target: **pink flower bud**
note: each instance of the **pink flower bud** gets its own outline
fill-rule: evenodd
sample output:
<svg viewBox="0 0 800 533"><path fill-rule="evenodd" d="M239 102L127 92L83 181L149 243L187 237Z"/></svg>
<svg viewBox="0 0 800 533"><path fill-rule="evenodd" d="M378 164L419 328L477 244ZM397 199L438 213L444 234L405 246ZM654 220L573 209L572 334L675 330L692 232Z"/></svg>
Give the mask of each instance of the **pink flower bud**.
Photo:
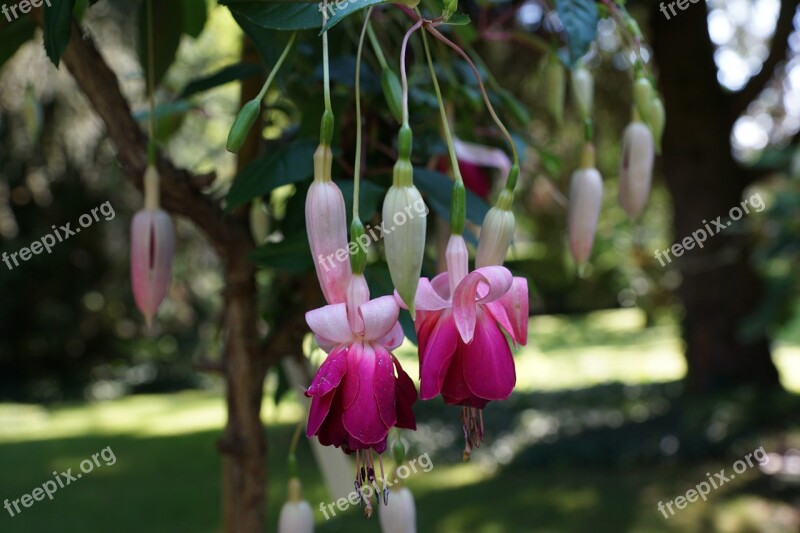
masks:
<svg viewBox="0 0 800 533"><path fill-rule="evenodd" d="M570 250L577 263L584 263L591 254L602 205L603 189L602 177L596 168L581 168L572 174L569 202L568 229Z"/></svg>
<svg viewBox="0 0 800 533"><path fill-rule="evenodd" d="M311 251L319 281L327 303L344 303L347 299L347 288L351 274L351 270L348 246L346 212L344 200L340 189L330 178L330 162L332 157L330 147L320 146L314 156L315 170L315 178L308 191L306 202L306 223Z"/></svg>
<svg viewBox="0 0 800 533"><path fill-rule="evenodd" d="M145 209L137 213L132 221L131 232L131 276L133 293L137 306L144 316L149 326L160 305L167 293L170 282L175 243L175 235L172 221L166 212L160 209Z"/></svg>
<svg viewBox="0 0 800 533"><path fill-rule="evenodd" d="M641 213L647 202L651 186L654 158L654 141L650 129L644 124L640 122L633 122L625 130L622 143L622 156L620 166L620 173L618 197L621 205L631 219L636 219Z"/></svg>

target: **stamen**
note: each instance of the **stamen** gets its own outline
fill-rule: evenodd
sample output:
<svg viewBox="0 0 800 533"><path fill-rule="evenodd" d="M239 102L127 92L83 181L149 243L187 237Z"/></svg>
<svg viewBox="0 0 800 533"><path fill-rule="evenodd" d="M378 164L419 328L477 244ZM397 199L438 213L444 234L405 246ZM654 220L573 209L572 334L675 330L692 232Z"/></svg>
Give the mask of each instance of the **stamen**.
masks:
<svg viewBox="0 0 800 533"><path fill-rule="evenodd" d="M465 442L465 448L463 454L463 460L468 461L471 456L471 452L473 448L478 448L484 441L484 427L482 410L477 408L469 407L463 407L461 414L462 429L464 434Z"/></svg>

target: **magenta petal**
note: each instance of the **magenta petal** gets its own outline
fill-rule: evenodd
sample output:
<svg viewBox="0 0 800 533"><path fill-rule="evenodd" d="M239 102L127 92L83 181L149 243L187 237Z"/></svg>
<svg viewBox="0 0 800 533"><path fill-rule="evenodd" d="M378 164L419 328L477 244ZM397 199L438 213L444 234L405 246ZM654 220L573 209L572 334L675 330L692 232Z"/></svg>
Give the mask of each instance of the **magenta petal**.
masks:
<svg viewBox="0 0 800 533"><path fill-rule="evenodd" d="M392 357L383 347L377 345L373 346L375 356L374 393L374 399L377 406L382 421L387 428L394 427L397 421L397 416L395 404L395 381Z"/></svg>
<svg viewBox="0 0 800 533"><path fill-rule="evenodd" d="M311 405L309 410L307 432L307 436L311 437L317 434L329 413L336 391L332 390L331 392L323 396L316 396L312 398Z"/></svg>
<svg viewBox="0 0 800 533"><path fill-rule="evenodd" d="M342 405L344 409L350 408L357 398L361 385L360 381L359 366L360 358L363 356L364 346L361 342L356 342L349 346L347 358L347 369L341 385L342 395Z"/></svg>
<svg viewBox="0 0 800 533"><path fill-rule="evenodd" d="M384 336L376 340L375 343L385 347L389 351L391 351L398 347L402 344L405 337L402 327L399 322L395 322L394 326L391 331Z"/></svg>
<svg viewBox="0 0 800 533"><path fill-rule="evenodd" d="M415 430L416 428L416 423L412 407L418 397L416 388L414 383L408 375L402 368L396 357L392 356L397 373L395 388L397 418L396 427Z"/></svg>
<svg viewBox="0 0 800 533"><path fill-rule="evenodd" d="M440 393L450 362L458 343L458 332L453 321L451 310L446 310L441 315L427 338L419 344L425 345L425 351L420 353L421 368L420 373L420 397L424 400L431 399Z"/></svg>
<svg viewBox="0 0 800 533"><path fill-rule="evenodd" d="M353 368L358 375L358 388L353 402L344 402L345 409L343 419L344 427L351 436L361 442L367 444L377 443L386 438L389 429L381 418L375 397L375 379L376 355L370 345L366 344L359 350L351 350L348 356L348 372L345 381L345 394L349 393L346 385Z"/></svg>
<svg viewBox="0 0 800 533"><path fill-rule="evenodd" d="M465 379L463 374L464 368L464 353L466 345L460 344L454 355L445 378L441 393L443 398L447 404L455 405L466 403L463 401L472 396L472 393L465 383Z"/></svg>
<svg viewBox="0 0 800 533"><path fill-rule="evenodd" d="M341 349L331 353L325 360L320 367L310 386L305 394L310 397L326 395L335 388L338 387L344 376L347 368L347 349Z"/></svg>
<svg viewBox="0 0 800 533"><path fill-rule="evenodd" d="M305 315L306 321L310 328L315 334L320 344L324 349L328 350L335 346L352 342L353 336L347 314L347 306L343 303L329 305L309 311Z"/></svg>
<svg viewBox="0 0 800 533"><path fill-rule="evenodd" d="M513 341L517 344L517 338L514 332L514 328L506 310L499 301L489 302L482 307L499 325L503 329L512 337Z"/></svg>
<svg viewBox="0 0 800 533"><path fill-rule="evenodd" d="M330 407L330 411L318 431L317 436L321 444L327 446L332 445L337 447L341 447L347 451L346 447L348 443L349 436L346 431L342 423L343 410L342 412L340 393L335 391L329 395L333 398Z"/></svg>
<svg viewBox="0 0 800 533"><path fill-rule="evenodd" d="M478 269L468 274L457 287L453 297L454 319L460 335L463 342L469 344L472 340L474 332L477 307L479 303L483 304L496 300L505 294L510 289L513 279L511 273L504 267L491 266ZM478 299L479 288L481 289L480 299Z"/></svg>
<svg viewBox="0 0 800 533"><path fill-rule="evenodd" d="M400 309L395 299L391 296L383 296L369 301L361 305L358 310L359 314L363 320L364 324L364 338L369 341L374 341L390 333L394 327L398 324L398 318Z"/></svg>
<svg viewBox="0 0 800 533"><path fill-rule="evenodd" d="M502 400L511 395L516 382L516 377L514 363L511 351L505 337L492 318L482 311L479 311L475 330L475 336L472 343L464 347L464 381L474 395L487 400Z"/></svg>

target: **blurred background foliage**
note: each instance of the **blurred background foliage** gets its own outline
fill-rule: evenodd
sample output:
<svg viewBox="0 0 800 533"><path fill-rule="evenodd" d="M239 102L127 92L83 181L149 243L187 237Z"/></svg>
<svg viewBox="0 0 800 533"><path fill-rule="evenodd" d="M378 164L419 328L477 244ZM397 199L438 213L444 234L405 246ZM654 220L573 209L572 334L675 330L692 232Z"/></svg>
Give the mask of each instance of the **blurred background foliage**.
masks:
<svg viewBox="0 0 800 533"><path fill-rule="evenodd" d="M633 225L616 202L620 134L630 118L630 60L612 22L605 20L586 61L596 75L598 166L606 180L605 202L591 265L579 277L565 247L565 197L583 132L570 105L562 129L555 129L545 110L541 55L506 40L473 43L502 87L517 98L531 120L521 121L500 91L489 91L525 152L517 209L519 228L509 268L529 279L532 296L531 345L517 353L519 392L509 401L487 409L488 444L471 465L459 465L460 445L456 415L438 400L419 405L420 430L408 436L413 451L434 456L435 470L411 479L423 531L797 531L800 526L798 480L776 481L778 472L761 469L666 522L657 512L656 502L669 500L759 445L774 453L774 462L800 441L800 321L798 317L800 204L800 158L791 138L800 127L800 42L796 31L789 41L791 52L773 83L737 122L730 136L738 159L769 175L755 186L768 205L730 230L744 233L756 248L749 260L766 283L765 297L740 328L742 336L768 331L785 393L745 388L725 396L687 397L680 326L684 311L674 295L683 278L676 264L662 268L652 253L682 238L672 230L673 205L660 174L644 217ZM54 69L42 50L41 32L23 19L0 28L0 251L11 253L108 200L116 217L100 222L15 269L0 268L0 412L0 497L17 496L44 480L51 469L67 466L110 443L121 462L13 521L14 530L45 531L72 515L66 530L140 531L145 508L151 530L216 531L219 485L213 443L224 417L218 376L199 371L221 360L221 275L218 261L191 224L176 219L179 243L172 286L154 335L146 335L128 285L128 227L142 200L115 162L115 148L67 71ZM159 2L158 80L157 137L172 161L198 174L215 170L218 178L207 192L232 208L262 197L269 220L269 238L251 257L264 268L259 274L260 326L266 331L283 309L286 286L313 271L305 236L303 206L322 106L320 44L315 31L305 31L269 95L263 116L262 155L243 170L224 148L228 129L240 106L240 80L263 77L285 43L285 33L251 31L248 41L228 8L199 0ZM777 0L710 1L709 25L720 81L727 90L739 89L753 73L771 34L761 26L776 15ZM99 43L143 127L147 114L139 44L139 2L102 0L84 11L84 24ZM374 56L367 52L362 77L368 148L361 217L377 226L382 195L389 185L397 124L385 107ZM449 185L438 164L444 153L426 66L416 59L410 69L415 165L426 170L419 185L435 214L447 218ZM355 39L362 18L351 17L330 33L338 143L335 175L350 203L354 133L353 91ZM295 424L304 414L277 369L268 379L264 415L270 440L270 529L285 493L285 451ZM436 47L437 70L446 87L457 135L463 139L503 147L487 123L472 75L464 63ZM386 52L397 50L408 19L386 8L375 14ZM519 31L534 35L553 21L535 0L514 6ZM306 447L301 449L301 474L311 503L329 500ZM373 250L367 272L374 295L392 290L381 254ZM352 511L320 526L319 531L376 531ZM436 223L432 220L425 276L437 270ZM499 2L462 5L477 20L482 9L499 14L512 6ZM470 219L480 221L492 195L471 197ZM408 342L398 355L415 378L415 353ZM630 8L644 28L652 10L635 3ZM465 43L477 37L465 26L451 29ZM78 526L76 508L93 523ZM17 41L25 43L13 55L3 52ZM421 43L412 42L412 57L420 58ZM264 62L241 62L258 52ZM11 37L31 32L33 40ZM502 176L492 176L494 192Z"/></svg>

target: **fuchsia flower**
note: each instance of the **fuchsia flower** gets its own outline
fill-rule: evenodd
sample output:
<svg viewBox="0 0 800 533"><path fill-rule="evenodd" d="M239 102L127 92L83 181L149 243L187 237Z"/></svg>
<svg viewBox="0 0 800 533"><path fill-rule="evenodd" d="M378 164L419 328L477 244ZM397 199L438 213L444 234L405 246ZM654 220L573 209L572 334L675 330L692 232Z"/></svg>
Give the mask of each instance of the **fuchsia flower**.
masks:
<svg viewBox="0 0 800 533"><path fill-rule="evenodd" d="M379 453L385 451L388 432L393 427L416 429L412 406L417 398L416 387L391 352L402 343L404 336L398 321L399 307L392 295L369 300L369 290L363 275L353 275L348 289L348 302L329 305L306 313L306 320L320 345L329 354L305 394L312 399L307 430L308 437L317 435L321 444L341 447L348 455L354 451L372 449Z"/></svg>
<svg viewBox="0 0 800 533"><path fill-rule="evenodd" d="M483 442L482 410L490 401L507 399L512 392L516 382L515 368L511 350L503 333L504 329L516 344L527 344L528 294L527 281L523 278L516 278L503 266L488 266L468 273L468 253L463 237L453 234L446 249L448 271L437 276L432 281L422 278L415 301L418 312L415 327L417 331L420 363L420 398L427 401L441 393L446 404L462 406L462 419L466 439L465 458L469 457L471 448Z"/></svg>
<svg viewBox="0 0 800 533"><path fill-rule="evenodd" d="M168 214L160 209L143 209L136 214L131 224L131 277L133 294L137 306L144 316L149 328L160 305L166 296L170 283L175 244L175 235L172 222Z"/></svg>

